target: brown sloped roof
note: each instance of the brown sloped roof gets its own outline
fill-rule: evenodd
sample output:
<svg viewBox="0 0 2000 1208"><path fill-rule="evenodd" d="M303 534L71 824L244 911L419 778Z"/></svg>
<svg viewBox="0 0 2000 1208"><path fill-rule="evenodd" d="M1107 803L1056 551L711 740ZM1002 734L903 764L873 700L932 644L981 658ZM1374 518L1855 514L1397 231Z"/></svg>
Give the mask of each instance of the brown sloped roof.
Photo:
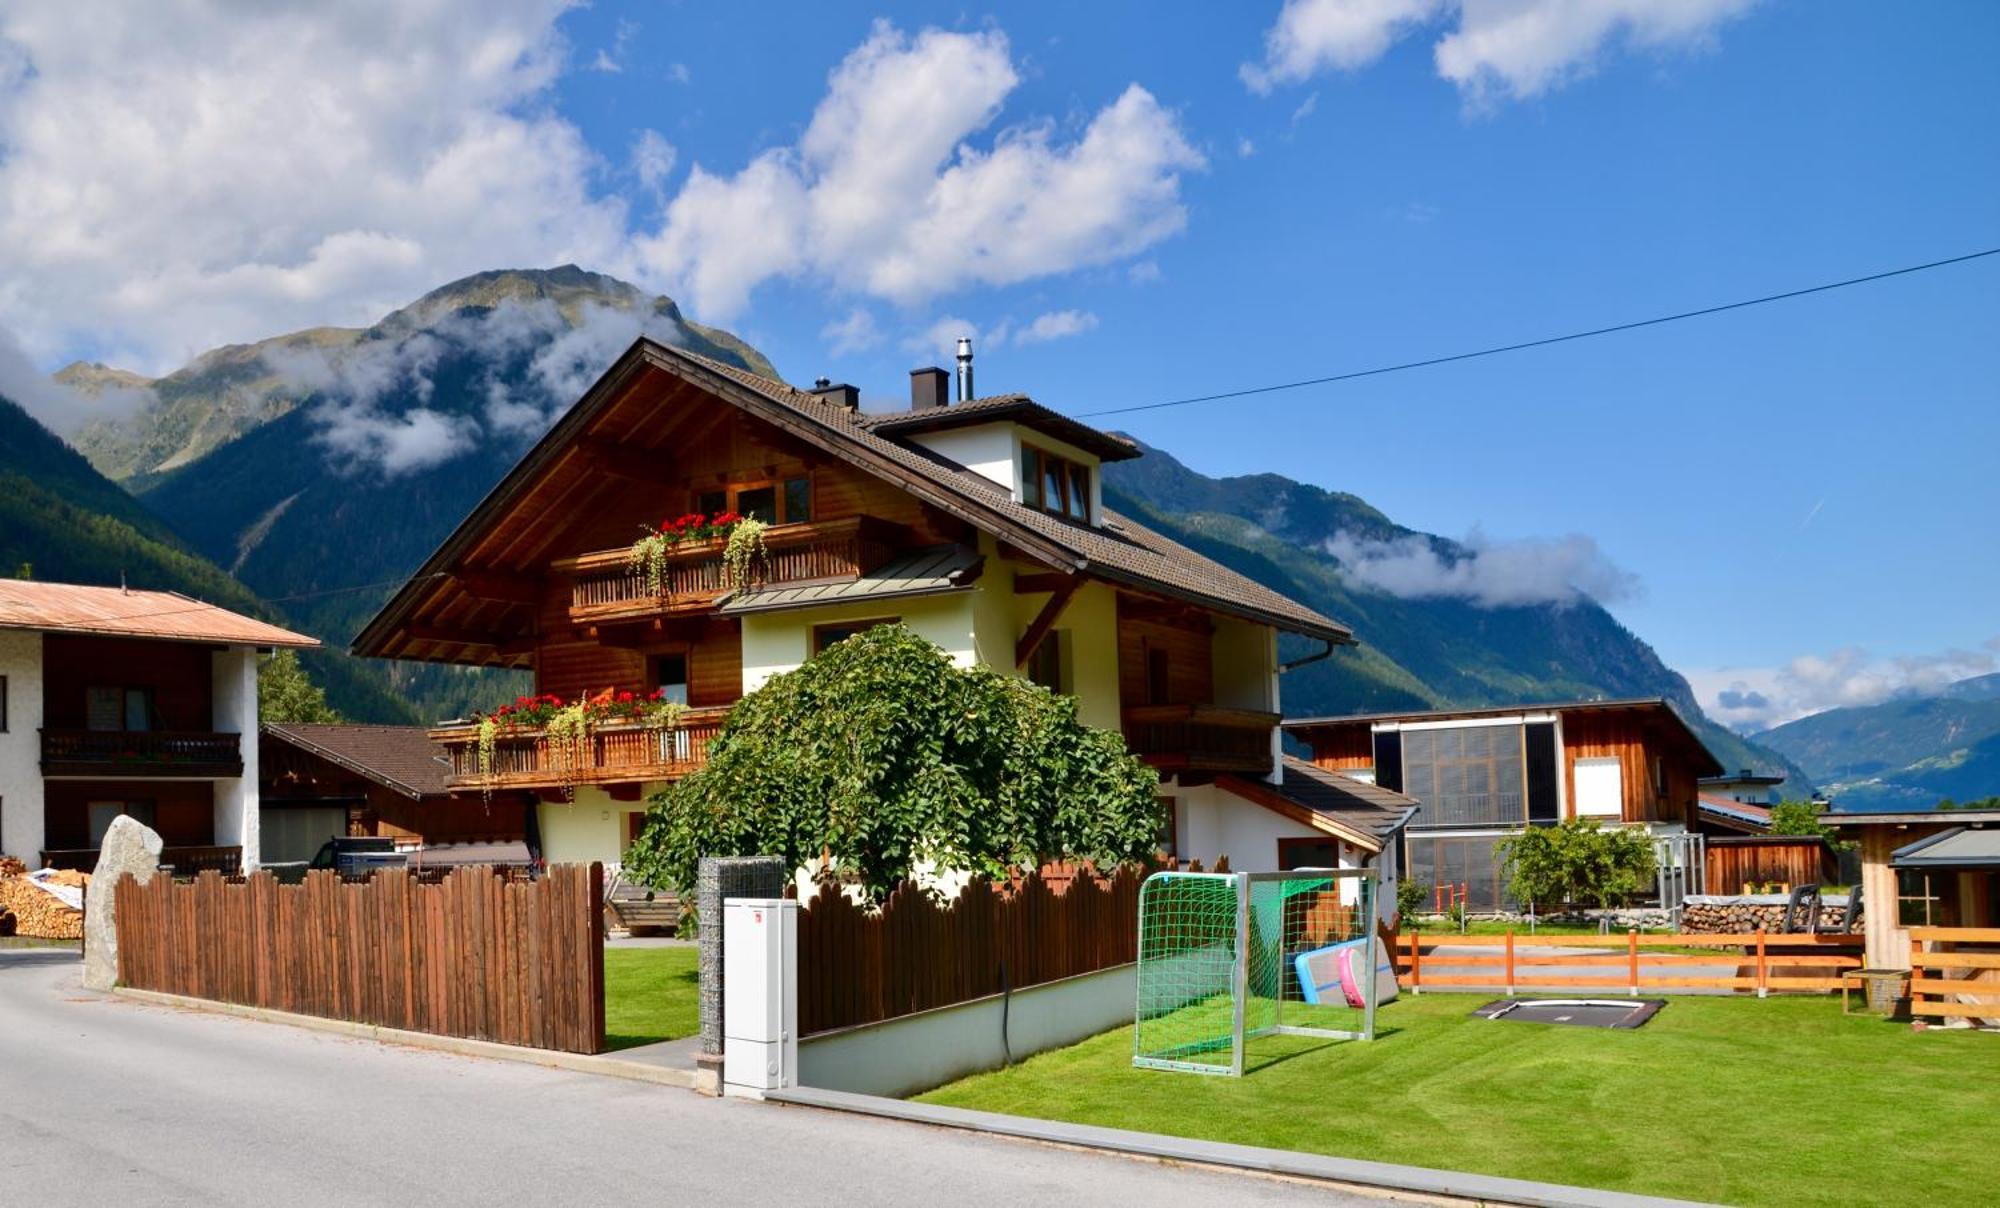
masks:
<svg viewBox="0 0 2000 1208"><path fill-rule="evenodd" d="M1264 781L1232 776L1218 777L1217 784L1232 794L1301 819L1319 822L1368 850L1381 851L1421 808L1416 798L1334 772L1289 755L1283 759L1283 783L1275 786Z"/></svg>
<svg viewBox="0 0 2000 1208"><path fill-rule="evenodd" d="M308 648L319 646L318 640L178 593L22 580L0 580L0 628L277 647Z"/></svg>
<svg viewBox="0 0 2000 1208"><path fill-rule="evenodd" d="M858 415L859 422L874 432L903 435L1006 420L1018 423L1092 453L1105 461L1128 460L1142 455L1131 439L1097 429L1037 403L1025 394L1008 394L975 399L946 406Z"/></svg>
<svg viewBox="0 0 2000 1208"><path fill-rule="evenodd" d="M355 638L351 649L364 656L419 657L397 633L423 610L438 608L460 561L492 524L531 492L540 476L589 432L602 413L651 370L670 374L896 485L927 503L992 534L1043 564L1189 602L1306 636L1351 644L1352 631L1319 613L1108 510L1098 528L1022 505L996 484L924 448L876 433L849 407L737 367L641 338L613 365L496 486Z"/></svg>
<svg viewBox="0 0 2000 1208"><path fill-rule="evenodd" d="M449 766L442 747L429 738L425 727L412 726L306 723L265 723L261 728L265 734L319 757L413 799L448 796Z"/></svg>

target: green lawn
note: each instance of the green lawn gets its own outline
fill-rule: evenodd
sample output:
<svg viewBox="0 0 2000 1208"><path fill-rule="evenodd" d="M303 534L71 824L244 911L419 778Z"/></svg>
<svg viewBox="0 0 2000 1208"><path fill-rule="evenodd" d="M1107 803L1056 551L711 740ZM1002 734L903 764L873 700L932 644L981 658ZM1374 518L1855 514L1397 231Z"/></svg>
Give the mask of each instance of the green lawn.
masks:
<svg viewBox="0 0 2000 1208"><path fill-rule="evenodd" d="M1131 1067L1132 1032L1123 1029L922 1095L927 1102L1223 1141L1741 1205L1991 1202L2000 1115L2000 1035L1911 1031L1906 1024L1842 1015L1836 998L1675 998L1645 1028L1629 1032L1485 1021L1468 1014L1491 996L1428 994L1381 1008L1373 1044L1270 1036L1251 1043L1251 1073L1240 1079L1141 1070Z"/></svg>
<svg viewBox="0 0 2000 1208"><path fill-rule="evenodd" d="M605 952L606 1041L608 1049L619 1049L692 1035L698 1030L698 993L697 948L689 946L652 948L607 948Z"/></svg>

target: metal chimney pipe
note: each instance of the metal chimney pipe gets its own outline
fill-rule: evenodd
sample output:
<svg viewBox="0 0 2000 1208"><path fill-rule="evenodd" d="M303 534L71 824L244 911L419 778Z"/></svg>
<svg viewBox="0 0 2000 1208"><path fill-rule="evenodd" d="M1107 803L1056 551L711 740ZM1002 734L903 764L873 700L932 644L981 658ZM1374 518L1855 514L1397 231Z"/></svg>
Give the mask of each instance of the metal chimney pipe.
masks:
<svg viewBox="0 0 2000 1208"><path fill-rule="evenodd" d="M956 362L958 401L963 402L974 399L973 359L972 344L970 337L960 337L957 342Z"/></svg>

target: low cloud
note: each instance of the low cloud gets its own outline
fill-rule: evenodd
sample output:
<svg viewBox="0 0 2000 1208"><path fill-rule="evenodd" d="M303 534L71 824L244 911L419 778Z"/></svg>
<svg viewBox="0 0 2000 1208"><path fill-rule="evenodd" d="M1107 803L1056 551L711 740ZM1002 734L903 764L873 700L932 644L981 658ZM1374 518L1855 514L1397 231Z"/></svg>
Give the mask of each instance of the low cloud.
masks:
<svg viewBox="0 0 2000 1208"><path fill-rule="evenodd" d="M1552 604L1565 607L1587 598L1605 604L1635 598L1640 587L1636 577L1613 564L1592 538L1578 534L1549 539L1493 540L1476 529L1457 545L1413 534L1384 541L1338 533L1324 543L1325 551L1338 560L1346 577L1360 587L1402 598L1456 598L1486 608Z"/></svg>
<svg viewBox="0 0 2000 1208"><path fill-rule="evenodd" d="M1801 655L1777 667L1710 669L1686 673L1698 699L1713 718L1749 734L1829 709L1879 704L1896 698L1934 695L1956 681L2000 670L2000 635L1973 649L1951 649L1932 654L1880 656L1860 647L1846 647L1828 653Z"/></svg>
<svg viewBox="0 0 2000 1208"><path fill-rule="evenodd" d="M572 322L550 300L505 301L486 313L447 315L420 332L369 341L339 351L276 349L264 353L265 363L311 402L310 417L331 465L344 473L394 477L434 466L471 452L487 440L519 441L539 436L642 334L667 343L683 343L685 334L676 323L643 307L586 306ZM446 366L479 367L470 398L439 399L438 383Z"/></svg>
<svg viewBox="0 0 2000 1208"><path fill-rule="evenodd" d="M126 419L157 401L150 388L108 382L83 388L59 381L38 369L11 331L0 326L0 395L14 401L47 429L67 438L92 421Z"/></svg>
<svg viewBox="0 0 2000 1208"><path fill-rule="evenodd" d="M1024 323L1018 323L1010 316L988 327L954 316L941 317L903 339L901 343L905 351L949 360L955 357L957 340L962 337L972 338L976 352L1043 343L1085 334L1099 326L1098 316L1077 308L1043 313Z"/></svg>
<svg viewBox="0 0 2000 1208"><path fill-rule="evenodd" d="M1053 341L1087 333L1098 326L1098 318L1094 313L1073 309L1045 313L1032 320L1016 333L1013 341L1019 345Z"/></svg>
<svg viewBox="0 0 2000 1208"><path fill-rule="evenodd" d="M823 325L820 334L834 356L838 356L871 348L880 342L881 336L872 313L865 308L855 307L847 315Z"/></svg>
<svg viewBox="0 0 2000 1208"><path fill-rule="evenodd" d="M1697 50L1713 45L1719 27L1750 9L1759 0L1286 0L1266 36L1263 60L1242 65L1240 76L1251 91L1266 95L1282 85L1299 83L1326 71L1354 71L1376 62L1396 43L1426 28L1439 32L1432 53L1438 77L1455 84L1470 104L1536 97L1591 73L1608 48L1619 45L1635 51Z"/></svg>

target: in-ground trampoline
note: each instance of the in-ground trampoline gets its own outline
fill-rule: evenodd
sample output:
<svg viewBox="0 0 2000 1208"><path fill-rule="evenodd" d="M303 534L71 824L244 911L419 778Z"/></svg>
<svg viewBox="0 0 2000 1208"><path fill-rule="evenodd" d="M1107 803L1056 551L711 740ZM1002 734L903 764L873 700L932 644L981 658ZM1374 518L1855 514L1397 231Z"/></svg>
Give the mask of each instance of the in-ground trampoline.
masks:
<svg viewBox="0 0 2000 1208"><path fill-rule="evenodd" d="M1508 998L1489 1003L1477 1009L1473 1014L1490 1020L1532 1022L1545 1024L1630 1030L1643 1026L1666 1004L1664 999L1537 999Z"/></svg>

